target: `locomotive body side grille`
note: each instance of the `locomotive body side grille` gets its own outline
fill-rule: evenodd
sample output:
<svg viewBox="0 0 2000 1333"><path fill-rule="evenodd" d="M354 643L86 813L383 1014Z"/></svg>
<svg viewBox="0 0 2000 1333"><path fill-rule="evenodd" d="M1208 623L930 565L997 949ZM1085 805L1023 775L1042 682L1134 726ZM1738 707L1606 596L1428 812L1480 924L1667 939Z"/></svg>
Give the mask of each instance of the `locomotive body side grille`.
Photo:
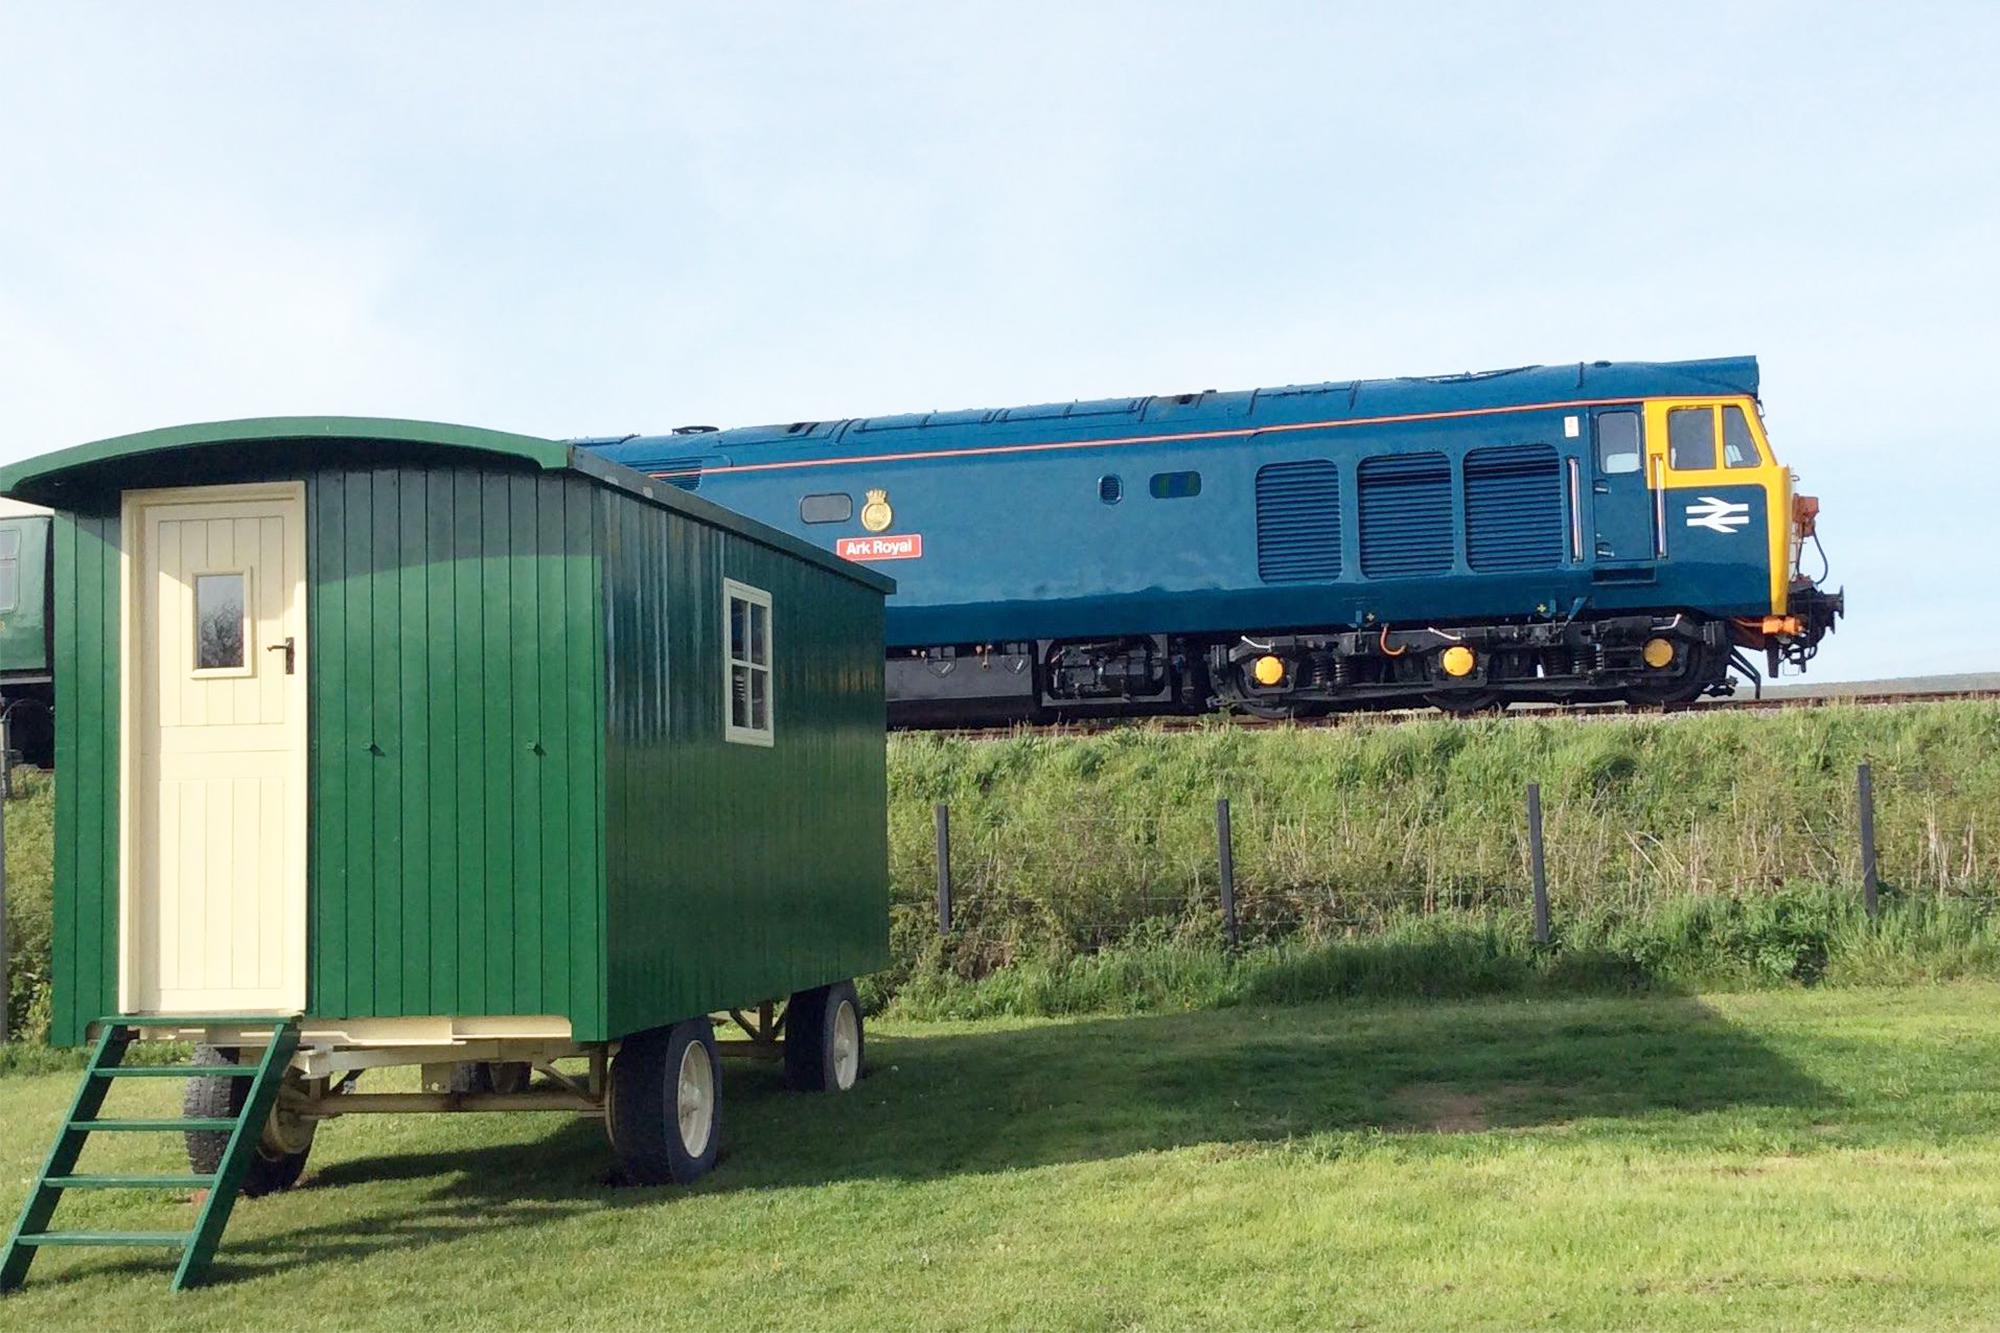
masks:
<svg viewBox="0 0 2000 1333"><path fill-rule="evenodd" d="M1361 462L1358 473L1361 572L1367 578L1388 578L1450 573L1454 562L1455 541L1450 462L1439 452L1371 457Z"/></svg>
<svg viewBox="0 0 2000 1333"><path fill-rule="evenodd" d="M1562 563L1565 527L1561 466L1556 449L1543 443L1473 449L1464 463L1468 564L1478 572L1553 569Z"/></svg>
<svg viewBox="0 0 2000 1333"><path fill-rule="evenodd" d="M1258 574L1266 582L1293 582L1338 578L1342 571L1339 469L1336 464L1323 458L1271 464L1258 469L1256 481Z"/></svg>

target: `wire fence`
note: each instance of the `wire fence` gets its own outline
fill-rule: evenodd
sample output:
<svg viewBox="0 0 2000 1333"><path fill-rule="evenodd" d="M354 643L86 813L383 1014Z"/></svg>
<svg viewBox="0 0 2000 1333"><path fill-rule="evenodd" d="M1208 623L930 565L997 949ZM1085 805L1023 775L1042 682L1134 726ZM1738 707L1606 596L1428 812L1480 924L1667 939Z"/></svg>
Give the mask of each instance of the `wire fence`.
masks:
<svg viewBox="0 0 2000 1333"><path fill-rule="evenodd" d="M1048 945L1091 952L1144 933L1251 943L1365 933L1414 914L1536 910L1537 880L1546 886L1537 925L1585 913L1641 916L1688 895L1752 896L1799 885L1848 887L1873 910L1875 892L1975 899L2000 907L2000 816L1987 793L1921 769L1862 767L1832 772L1787 793L1730 789L1726 800L1699 805L1653 800L1636 817L1630 802L1602 799L1591 789L1542 792L1532 819L1526 782L1512 805L1420 793L1391 806L1361 794L1325 797L1306 810L1245 793L1180 801L1139 812L1080 809L954 818L950 808L899 804L892 813L893 905L906 927L921 922L952 937L958 956L1001 967L1023 946Z"/></svg>

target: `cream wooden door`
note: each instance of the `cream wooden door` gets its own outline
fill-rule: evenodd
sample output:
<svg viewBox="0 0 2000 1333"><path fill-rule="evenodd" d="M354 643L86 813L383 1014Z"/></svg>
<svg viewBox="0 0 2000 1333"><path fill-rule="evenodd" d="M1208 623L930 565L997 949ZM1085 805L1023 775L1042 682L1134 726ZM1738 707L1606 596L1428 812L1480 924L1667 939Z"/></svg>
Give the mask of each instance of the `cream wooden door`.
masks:
<svg viewBox="0 0 2000 1333"><path fill-rule="evenodd" d="M131 1014L302 1012L306 987L306 645L303 484L280 483L130 493L125 506L124 854L123 858L121 1004Z"/></svg>

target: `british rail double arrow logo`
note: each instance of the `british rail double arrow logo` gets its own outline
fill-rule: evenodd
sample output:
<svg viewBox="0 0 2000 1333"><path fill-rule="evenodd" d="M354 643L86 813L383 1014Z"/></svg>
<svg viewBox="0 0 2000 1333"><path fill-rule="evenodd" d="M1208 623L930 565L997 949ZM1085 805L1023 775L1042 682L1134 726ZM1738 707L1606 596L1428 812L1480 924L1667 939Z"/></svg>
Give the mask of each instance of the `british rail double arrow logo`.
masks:
<svg viewBox="0 0 2000 1333"><path fill-rule="evenodd" d="M1700 503L1686 506L1686 523L1688 527L1700 527L1727 534L1747 526L1750 521L1748 502L1733 502L1717 497L1704 495L1700 497Z"/></svg>

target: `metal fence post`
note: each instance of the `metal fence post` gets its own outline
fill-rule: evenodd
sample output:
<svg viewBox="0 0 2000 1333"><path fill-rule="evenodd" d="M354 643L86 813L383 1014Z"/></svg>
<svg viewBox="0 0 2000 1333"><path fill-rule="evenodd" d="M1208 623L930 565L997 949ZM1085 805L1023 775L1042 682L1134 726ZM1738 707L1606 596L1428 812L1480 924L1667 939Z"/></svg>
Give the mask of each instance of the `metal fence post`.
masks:
<svg viewBox="0 0 2000 1333"><path fill-rule="evenodd" d="M1857 767L1857 791L1864 902L1866 913L1871 920L1878 915L1878 875L1871 765L1864 762Z"/></svg>
<svg viewBox="0 0 2000 1333"><path fill-rule="evenodd" d="M1233 950L1239 946L1239 934L1236 908L1232 837L1229 800L1225 797L1216 801L1216 822L1220 879L1221 902L1225 932L1229 947Z"/></svg>
<svg viewBox="0 0 2000 1333"><path fill-rule="evenodd" d="M1538 944L1548 944L1550 940L1549 908L1547 890L1540 783L1527 784L1526 796L1533 899L1534 940Z"/></svg>
<svg viewBox="0 0 2000 1333"><path fill-rule="evenodd" d="M939 935L950 935L952 920L952 886L951 882L949 809L946 803L940 802L935 805L937 900Z"/></svg>

